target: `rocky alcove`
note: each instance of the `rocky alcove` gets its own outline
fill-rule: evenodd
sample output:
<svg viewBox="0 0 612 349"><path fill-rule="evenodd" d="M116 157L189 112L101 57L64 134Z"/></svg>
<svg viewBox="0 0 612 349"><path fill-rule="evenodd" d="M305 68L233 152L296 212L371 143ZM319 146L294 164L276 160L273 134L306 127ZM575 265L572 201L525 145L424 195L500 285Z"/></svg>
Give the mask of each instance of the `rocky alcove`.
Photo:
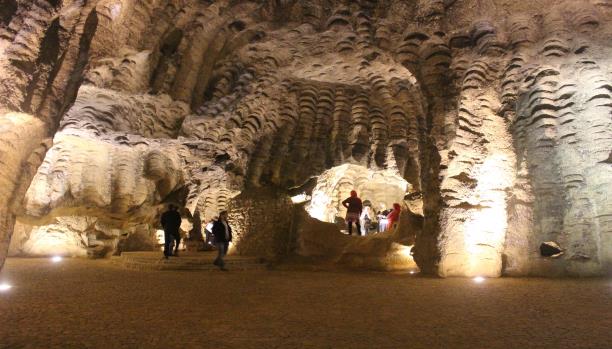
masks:
<svg viewBox="0 0 612 349"><path fill-rule="evenodd" d="M517 2L500 0L328 1L226 1L164 0L28 1L0 0L0 267L8 254L30 256L56 254L101 257L125 248L154 248L159 215L168 202L180 203L191 217L197 213L204 223L226 208L239 233L234 252L270 259L295 254L330 258L356 267L389 269L415 262L423 273L451 276L599 275L610 273L612 264L612 97L610 46L612 7L607 0ZM342 214L336 201L354 186L374 202L401 202L405 209L397 232L362 238L343 236L331 221ZM555 258L542 257L539 245L553 241L564 253ZM301 194L310 199L307 203L292 203L291 197Z"/></svg>

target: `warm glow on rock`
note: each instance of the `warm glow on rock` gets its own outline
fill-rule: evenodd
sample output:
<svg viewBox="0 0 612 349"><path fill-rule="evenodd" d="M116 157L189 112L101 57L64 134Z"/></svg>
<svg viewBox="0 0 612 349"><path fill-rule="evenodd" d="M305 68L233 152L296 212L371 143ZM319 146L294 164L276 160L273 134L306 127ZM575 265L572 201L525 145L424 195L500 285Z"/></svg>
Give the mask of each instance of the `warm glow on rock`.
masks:
<svg viewBox="0 0 612 349"><path fill-rule="evenodd" d="M501 271L501 254L505 237L507 224L506 201L506 193L500 189L510 187L513 179L511 169L507 168L508 159L501 155L497 155L489 158L485 161L477 178L478 184L476 188L476 195L486 207L474 211L466 221L464 226L465 236L465 246L469 260L466 272L467 275L477 275L498 276Z"/></svg>
<svg viewBox="0 0 612 349"><path fill-rule="evenodd" d="M35 256L57 256L53 258L54 263L56 257L61 258L60 256L87 256L87 237L80 233L71 229L67 226L59 224L53 224L48 226L36 227L31 231L28 238L21 247L21 254L25 254Z"/></svg>
<svg viewBox="0 0 612 349"><path fill-rule="evenodd" d="M155 234L158 244L163 245L165 240L164 233L164 231L160 229L158 230L156 230L156 234Z"/></svg>
<svg viewBox="0 0 612 349"><path fill-rule="evenodd" d="M367 200L371 202L374 210L381 210L391 208L394 202L401 202L409 186L408 182L396 174L395 170L374 170L361 166L349 164L345 164L326 171L319 176L316 187L313 191L311 200L306 209L312 217L327 222L335 222L335 217L344 217L346 209L341 205L341 201L347 198L352 190L356 190L359 196L363 201Z"/></svg>
<svg viewBox="0 0 612 349"><path fill-rule="evenodd" d="M508 189L514 185L515 177L514 167L515 159L510 150L509 138L504 135L504 124L492 121L485 123L488 132L494 139L491 143L489 152L482 162L469 169L464 169L457 174L463 163L454 163L449 170L452 174L444 185L453 188L461 188L451 202L453 208L445 210L442 217L443 229L440 245L442 249L440 271L441 276L477 276L498 277L502 271L502 255L508 222L506 202L508 198ZM470 191L465 190L465 186L470 186Z"/></svg>
<svg viewBox="0 0 612 349"><path fill-rule="evenodd" d="M477 283L481 283L485 281L485 278L481 276L477 276L473 278L473 281Z"/></svg>
<svg viewBox="0 0 612 349"><path fill-rule="evenodd" d="M310 200L310 196L307 195L303 193L302 194L296 195L291 197L292 202L296 204L305 202L306 201Z"/></svg>
<svg viewBox="0 0 612 349"><path fill-rule="evenodd" d="M411 253L413 246L406 246L402 245L403 246L399 247L398 252L401 256L408 257L412 258L412 253Z"/></svg>
<svg viewBox="0 0 612 349"><path fill-rule="evenodd" d="M392 243L390 252L387 258L388 260L387 265L391 268L401 270L410 270L413 272L418 269L412 255L412 250L413 246L407 246L395 243Z"/></svg>
<svg viewBox="0 0 612 349"><path fill-rule="evenodd" d="M164 239L156 235L163 206L175 201L186 213L180 230L199 232L191 217L206 224L222 210L233 211L237 252L275 259L294 252L293 242L302 238L293 221L298 214L329 225L334 241L326 241L312 231L310 246L301 245L304 251L316 251L355 266L384 267L386 258L409 258L390 242L414 246L414 257L424 273L465 277L559 273L571 275L608 275L612 268L612 118L612 92L609 0L467 1L438 0L340 1L144 1L128 0L76 1L8 0L0 8L0 213L0 269L7 255L107 257L129 249L156 249ZM364 234L384 230L382 212L400 202L404 219L385 236L360 240L343 233L347 209L340 204L353 189L370 206L360 218ZM555 240L564 251L552 261L537 255L538 244Z"/></svg>

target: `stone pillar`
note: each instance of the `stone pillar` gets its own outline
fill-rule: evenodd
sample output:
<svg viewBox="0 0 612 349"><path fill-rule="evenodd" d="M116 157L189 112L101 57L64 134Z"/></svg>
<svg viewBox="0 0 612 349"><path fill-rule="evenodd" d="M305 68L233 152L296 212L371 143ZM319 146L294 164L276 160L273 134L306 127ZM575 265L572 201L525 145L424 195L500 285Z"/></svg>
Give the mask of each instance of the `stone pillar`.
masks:
<svg viewBox="0 0 612 349"><path fill-rule="evenodd" d="M233 244L237 253L243 255L255 256L271 260L284 256L290 252L293 245L292 238L290 234L293 204L288 196L270 189L259 189L255 190L247 190L231 200L228 206L229 216L229 222L233 230Z"/></svg>
<svg viewBox="0 0 612 349"><path fill-rule="evenodd" d="M44 123L31 115L19 113L8 113L0 116L0 164L0 209L0 270L3 265L6 257L15 222L15 216L13 211L16 201L20 201L25 190L23 186L29 184L33 174L29 170L28 161L34 152L41 144L45 136Z"/></svg>

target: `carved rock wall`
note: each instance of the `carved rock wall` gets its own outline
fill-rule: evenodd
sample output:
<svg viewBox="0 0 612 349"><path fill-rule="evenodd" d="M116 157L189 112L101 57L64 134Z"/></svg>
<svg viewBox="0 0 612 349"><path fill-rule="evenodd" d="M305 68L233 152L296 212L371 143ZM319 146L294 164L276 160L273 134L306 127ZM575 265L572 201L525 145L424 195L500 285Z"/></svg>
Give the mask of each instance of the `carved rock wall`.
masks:
<svg viewBox="0 0 612 349"><path fill-rule="evenodd" d="M229 222L233 230L233 239L230 250L234 248L238 254L256 256L271 261L275 261L287 256L294 250L295 238L292 232L293 208L292 202L286 194L263 189L259 189L243 193L231 199L228 205Z"/></svg>
<svg viewBox="0 0 612 349"><path fill-rule="evenodd" d="M141 225L155 227L164 202L177 202L208 220L240 193L247 197L261 188L280 192L299 185L335 166L349 164L389 173L407 180L412 192L421 193L424 220L415 232L414 256L422 271L447 276L557 274L593 275L608 272L612 263L610 185L612 181L609 46L611 6L602 0L526 2L462 0L376 1L229 1L163 0L33 1L5 0L0 4L0 125L7 125L0 137L1 180L7 183L0 190L0 264L4 258L16 219L39 230L64 224L61 217L92 217L123 235ZM537 254L540 242L554 240L565 250L560 259L546 259Z"/></svg>

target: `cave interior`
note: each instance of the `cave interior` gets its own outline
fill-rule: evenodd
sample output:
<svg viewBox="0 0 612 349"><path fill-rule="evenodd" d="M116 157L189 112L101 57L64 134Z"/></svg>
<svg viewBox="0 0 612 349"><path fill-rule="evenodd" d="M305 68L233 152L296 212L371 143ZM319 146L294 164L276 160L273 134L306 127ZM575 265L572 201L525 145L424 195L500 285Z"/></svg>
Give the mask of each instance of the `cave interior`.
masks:
<svg viewBox="0 0 612 349"><path fill-rule="evenodd" d="M184 236L201 229L225 209L236 234L230 253L280 262L297 256L365 269L388 270L419 269L422 273L443 276L592 276L612 273L612 155L612 5L607 0L515 2L498 0L227 1L163 0L30 1L0 0L0 269L7 256L63 256L105 258L127 251L159 251L159 217L170 203L181 206ZM386 232L348 236L344 231L345 210L340 203L354 189L377 213L399 203L403 209L398 225ZM558 253L543 253L547 246L556 246Z"/></svg>

